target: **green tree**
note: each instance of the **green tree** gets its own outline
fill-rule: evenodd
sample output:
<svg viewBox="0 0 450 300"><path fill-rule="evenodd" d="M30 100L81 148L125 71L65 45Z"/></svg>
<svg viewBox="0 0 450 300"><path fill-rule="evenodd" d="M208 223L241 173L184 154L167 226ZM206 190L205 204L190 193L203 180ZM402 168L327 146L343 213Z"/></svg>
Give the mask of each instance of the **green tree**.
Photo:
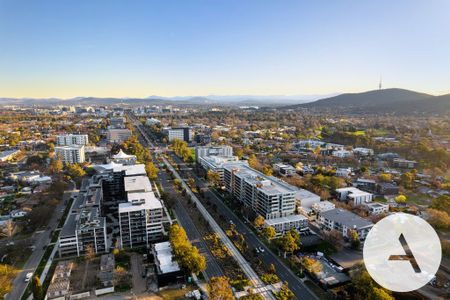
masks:
<svg viewBox="0 0 450 300"><path fill-rule="evenodd" d="M32 287L33 299L36 300L42 300L43 298L43 290L41 282L38 276L34 276L32 282Z"/></svg>

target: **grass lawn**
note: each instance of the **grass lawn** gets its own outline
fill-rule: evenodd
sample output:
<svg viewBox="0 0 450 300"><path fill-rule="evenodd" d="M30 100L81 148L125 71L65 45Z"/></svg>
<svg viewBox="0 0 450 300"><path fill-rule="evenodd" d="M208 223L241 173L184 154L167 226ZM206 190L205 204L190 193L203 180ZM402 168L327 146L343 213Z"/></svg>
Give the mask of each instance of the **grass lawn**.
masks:
<svg viewBox="0 0 450 300"><path fill-rule="evenodd" d="M404 195L407 197L407 203L412 203L418 205L430 205L432 198L427 195L416 193L408 193Z"/></svg>
<svg viewBox="0 0 450 300"><path fill-rule="evenodd" d="M158 295L162 297L163 299L168 300L185 299L185 294L195 289L191 286L188 286L184 289L180 289L182 288L176 289L170 289L164 290L159 292Z"/></svg>

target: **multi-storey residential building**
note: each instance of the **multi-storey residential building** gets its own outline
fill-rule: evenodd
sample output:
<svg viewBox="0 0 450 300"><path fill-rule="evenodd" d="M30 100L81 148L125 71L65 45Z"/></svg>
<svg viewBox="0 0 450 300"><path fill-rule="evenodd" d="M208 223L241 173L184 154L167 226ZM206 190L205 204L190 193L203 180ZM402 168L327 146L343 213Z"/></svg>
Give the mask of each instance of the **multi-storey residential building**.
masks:
<svg viewBox="0 0 450 300"><path fill-rule="evenodd" d="M149 247L149 242L159 240L163 234L163 208L161 203L155 196L153 192L128 192L128 202L124 203L120 203L118 211L119 215L119 221L120 243L121 248L132 248L144 246Z"/></svg>
<svg viewBox="0 0 450 300"><path fill-rule="evenodd" d="M199 162L200 164L206 171L211 170L219 174L220 180L222 182L223 182L224 172L224 165L229 163L238 162L238 158L235 156L203 156L205 157L200 157Z"/></svg>
<svg viewBox="0 0 450 300"><path fill-rule="evenodd" d="M267 176L260 172L253 169L245 162L237 162L224 165L224 184L226 189L237 199L255 211L266 219L271 219L278 218L294 214L297 188L286 183L272 176Z"/></svg>
<svg viewBox="0 0 450 300"><path fill-rule="evenodd" d="M300 231L300 230L308 228L308 220L309 219L304 216L300 215L289 215L289 216L278 218L272 219L268 219L264 221L264 226L270 226L274 228L277 234L278 235L282 235L286 232L290 231L291 230L295 230Z"/></svg>
<svg viewBox="0 0 450 300"><path fill-rule="evenodd" d="M361 205L365 203L371 202L373 198L373 194L363 191L359 190L358 188L352 187L345 187L347 188L342 188L336 189L336 192L340 201L351 201L353 205Z"/></svg>
<svg viewBox="0 0 450 300"><path fill-rule="evenodd" d="M127 129L108 129L107 132L107 138L109 143L121 143L125 141L129 138L130 138L132 134L131 130Z"/></svg>
<svg viewBox="0 0 450 300"><path fill-rule="evenodd" d="M84 145L74 145L72 146L59 146L55 147L55 152L57 157L58 157L65 163L72 164L79 163L83 163L85 160L85 150Z"/></svg>
<svg viewBox="0 0 450 300"><path fill-rule="evenodd" d="M323 229L328 231L332 230L336 230L341 233L345 237L349 237L350 230L355 230L358 234L360 240L364 240L370 230L374 224L367 220L362 218L355 214L343 209L337 209L328 210L320 213L318 218L318 222Z"/></svg>
<svg viewBox="0 0 450 300"><path fill-rule="evenodd" d="M213 156L228 157L232 157L233 155L233 148L230 146L199 146L195 148L195 156L196 162L200 163L200 159L204 157Z"/></svg>
<svg viewBox="0 0 450 300"><path fill-rule="evenodd" d="M86 253L89 246L96 253L102 253L107 251L107 239L106 222L105 218L100 216L98 208L83 208L80 212L69 215L69 216L61 232L58 243L59 243L59 252L60 256L79 256Z"/></svg>
<svg viewBox="0 0 450 300"><path fill-rule="evenodd" d="M120 129L126 128L125 127L125 118L123 117L113 117L109 119L110 127L110 128L115 129L113 128Z"/></svg>
<svg viewBox="0 0 450 300"><path fill-rule="evenodd" d="M353 148L353 152L355 155L362 156L370 156L374 155L374 153L373 149L360 147L355 147L357 148Z"/></svg>
<svg viewBox="0 0 450 300"><path fill-rule="evenodd" d="M330 210L335 209L335 204L331 202L324 200L326 201L321 201L317 203L312 204L312 211L319 214L322 212Z"/></svg>
<svg viewBox="0 0 450 300"><path fill-rule="evenodd" d="M177 139L182 141L189 142L192 140L193 134L191 128L187 126L183 127L166 128L162 131L167 135L169 142L173 141Z"/></svg>
<svg viewBox="0 0 450 300"><path fill-rule="evenodd" d="M416 161L408 160L400 158L394 158L393 161L393 165L396 167L410 169L415 168L417 167L417 163Z"/></svg>
<svg viewBox="0 0 450 300"><path fill-rule="evenodd" d="M88 145L88 135L86 134L66 134L64 135L57 135L56 140L57 146L64 146L83 145Z"/></svg>
<svg viewBox="0 0 450 300"><path fill-rule="evenodd" d="M285 176L283 177L295 175L297 170L291 165L289 165L281 163L276 163L278 164L274 164L273 169L281 176Z"/></svg>

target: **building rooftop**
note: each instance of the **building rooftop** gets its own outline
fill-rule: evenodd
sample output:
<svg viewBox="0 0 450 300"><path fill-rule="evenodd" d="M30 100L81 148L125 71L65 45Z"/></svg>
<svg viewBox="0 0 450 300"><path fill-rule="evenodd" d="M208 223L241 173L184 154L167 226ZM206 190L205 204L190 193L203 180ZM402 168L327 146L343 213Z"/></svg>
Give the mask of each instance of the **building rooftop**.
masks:
<svg viewBox="0 0 450 300"><path fill-rule="evenodd" d="M344 225L349 228L363 228L373 226L373 223L365 219L364 219L353 213L343 209L336 208L336 209L329 210L321 213L320 215L326 219L331 220L337 223Z"/></svg>
<svg viewBox="0 0 450 300"><path fill-rule="evenodd" d="M124 184L125 192L143 191L148 192L152 191L152 187L150 182L147 176L130 176L124 178Z"/></svg>
<svg viewBox="0 0 450 300"><path fill-rule="evenodd" d="M113 159L123 159L132 158L136 158L136 156L134 155L130 155L123 152L121 148L118 153L112 156Z"/></svg>
<svg viewBox="0 0 450 300"><path fill-rule="evenodd" d="M159 272L162 274L180 271L180 268L177 262L172 259L173 254L172 253L172 249L169 241L166 242L163 242L154 244L155 260Z"/></svg>
<svg viewBox="0 0 450 300"><path fill-rule="evenodd" d="M129 212L146 209L161 209L162 207L161 201L157 199L153 192L138 192L134 193L127 193L128 202L119 204L119 213Z"/></svg>
<svg viewBox="0 0 450 300"><path fill-rule="evenodd" d="M110 162L109 164L98 165L94 165L93 167L96 171L101 172L109 170L111 170L114 172L120 172L124 171L126 176L141 175L146 175L145 166L144 164L126 165L119 164L114 162Z"/></svg>

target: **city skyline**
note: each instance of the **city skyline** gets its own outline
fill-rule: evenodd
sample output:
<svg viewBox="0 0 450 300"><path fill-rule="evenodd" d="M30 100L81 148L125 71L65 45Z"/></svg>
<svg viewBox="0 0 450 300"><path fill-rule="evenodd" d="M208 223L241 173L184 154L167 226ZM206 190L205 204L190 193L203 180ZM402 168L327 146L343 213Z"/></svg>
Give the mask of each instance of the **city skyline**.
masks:
<svg viewBox="0 0 450 300"><path fill-rule="evenodd" d="M38 4L21 1L4 1L0 6L0 97L67 98L87 96L104 97L195 96L220 95L325 95L349 92L358 92L377 89L380 77L383 76L383 88L397 87L438 95L450 93L447 79L450 75L450 62L447 58L450 48L450 42L444 39L450 32L450 21L446 16L450 3L446 1L436 1L431 4L421 1L406 1L367 3L353 3L347 0L336 3L287 1L282 3L253 1L239 2L230 0L225 3L198 1L186 3L179 1L169 3L141 1L125 4L119 1L100 1L71 4L59 1L45 1Z"/></svg>

